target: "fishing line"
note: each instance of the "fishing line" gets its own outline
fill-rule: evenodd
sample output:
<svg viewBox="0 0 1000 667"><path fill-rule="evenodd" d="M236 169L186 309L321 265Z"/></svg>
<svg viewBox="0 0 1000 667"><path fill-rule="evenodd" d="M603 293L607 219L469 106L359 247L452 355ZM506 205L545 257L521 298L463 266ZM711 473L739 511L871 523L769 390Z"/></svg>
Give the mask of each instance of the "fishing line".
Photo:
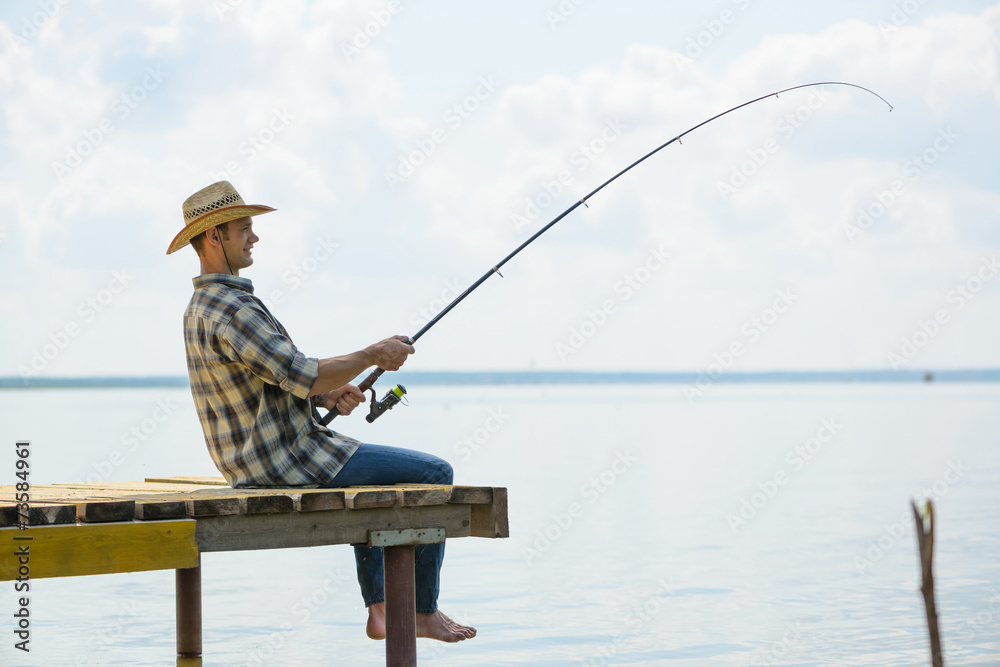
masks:
<svg viewBox="0 0 1000 667"><path fill-rule="evenodd" d="M587 201L618 178L663 149L675 142L681 143L683 137L709 123L728 114L772 96L776 98L783 93L809 87L829 85L849 86L870 93L886 104L891 112L894 108L884 97L865 87L854 83L836 81L825 81L797 85L766 94L733 107L707 119L688 129L639 158L594 189L555 218L526 240L484 274L451 302L409 339L410 345L414 343L494 273L500 274L500 268L549 229L581 205L588 206ZM372 394L371 409L367 419L370 423L401 401L406 392L402 385L398 385L388 392L381 402L377 401L375 393L371 387L385 371L377 367L358 387L363 392L371 390ZM323 417L320 423L326 425L340 413L334 408Z"/></svg>

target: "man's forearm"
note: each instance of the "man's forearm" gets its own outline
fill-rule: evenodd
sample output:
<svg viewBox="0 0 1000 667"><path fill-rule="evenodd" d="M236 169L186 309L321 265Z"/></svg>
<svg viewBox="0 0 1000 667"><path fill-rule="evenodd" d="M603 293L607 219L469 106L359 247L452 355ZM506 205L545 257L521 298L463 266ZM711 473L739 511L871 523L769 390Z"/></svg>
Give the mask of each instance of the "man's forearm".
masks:
<svg viewBox="0 0 1000 667"><path fill-rule="evenodd" d="M376 365L385 370L394 371L401 367L408 355L415 352L406 335L396 335L371 345L360 351L347 355L319 360L319 373L308 396L316 396L342 387L369 367Z"/></svg>
<svg viewBox="0 0 1000 667"><path fill-rule="evenodd" d="M308 396L315 396L342 387L375 363L373 356L369 350L365 349L351 354L319 360L319 373Z"/></svg>

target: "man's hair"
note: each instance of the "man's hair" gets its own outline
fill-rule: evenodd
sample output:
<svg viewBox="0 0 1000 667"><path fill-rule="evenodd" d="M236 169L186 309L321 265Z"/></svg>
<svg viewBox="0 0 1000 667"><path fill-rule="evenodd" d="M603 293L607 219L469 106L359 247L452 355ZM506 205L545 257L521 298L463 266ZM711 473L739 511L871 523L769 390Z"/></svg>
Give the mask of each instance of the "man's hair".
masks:
<svg viewBox="0 0 1000 667"><path fill-rule="evenodd" d="M206 240L207 229L206 231L194 237L190 240L190 244L199 256L202 254ZM231 221L227 221L216 226L223 240L229 240L228 225Z"/></svg>

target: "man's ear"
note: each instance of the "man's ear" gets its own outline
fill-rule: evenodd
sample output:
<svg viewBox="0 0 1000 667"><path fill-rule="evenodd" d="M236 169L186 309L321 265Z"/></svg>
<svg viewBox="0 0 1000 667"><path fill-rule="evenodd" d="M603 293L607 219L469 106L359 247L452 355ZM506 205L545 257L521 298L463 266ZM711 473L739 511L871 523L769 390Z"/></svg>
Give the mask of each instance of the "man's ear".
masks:
<svg viewBox="0 0 1000 667"><path fill-rule="evenodd" d="M218 227L213 227L206 230L206 240L212 245L217 246L221 246L221 241L219 236Z"/></svg>

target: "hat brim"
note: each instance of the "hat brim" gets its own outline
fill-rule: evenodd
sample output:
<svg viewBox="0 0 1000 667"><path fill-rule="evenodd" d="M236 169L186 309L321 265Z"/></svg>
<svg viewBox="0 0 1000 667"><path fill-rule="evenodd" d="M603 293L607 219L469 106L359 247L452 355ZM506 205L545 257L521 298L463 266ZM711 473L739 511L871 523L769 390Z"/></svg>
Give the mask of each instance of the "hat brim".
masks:
<svg viewBox="0 0 1000 667"><path fill-rule="evenodd" d="M173 240L167 250L168 255L188 245L191 239L207 230L234 219L259 215L277 210L263 205L247 205L243 204L219 209L206 214L188 223Z"/></svg>

